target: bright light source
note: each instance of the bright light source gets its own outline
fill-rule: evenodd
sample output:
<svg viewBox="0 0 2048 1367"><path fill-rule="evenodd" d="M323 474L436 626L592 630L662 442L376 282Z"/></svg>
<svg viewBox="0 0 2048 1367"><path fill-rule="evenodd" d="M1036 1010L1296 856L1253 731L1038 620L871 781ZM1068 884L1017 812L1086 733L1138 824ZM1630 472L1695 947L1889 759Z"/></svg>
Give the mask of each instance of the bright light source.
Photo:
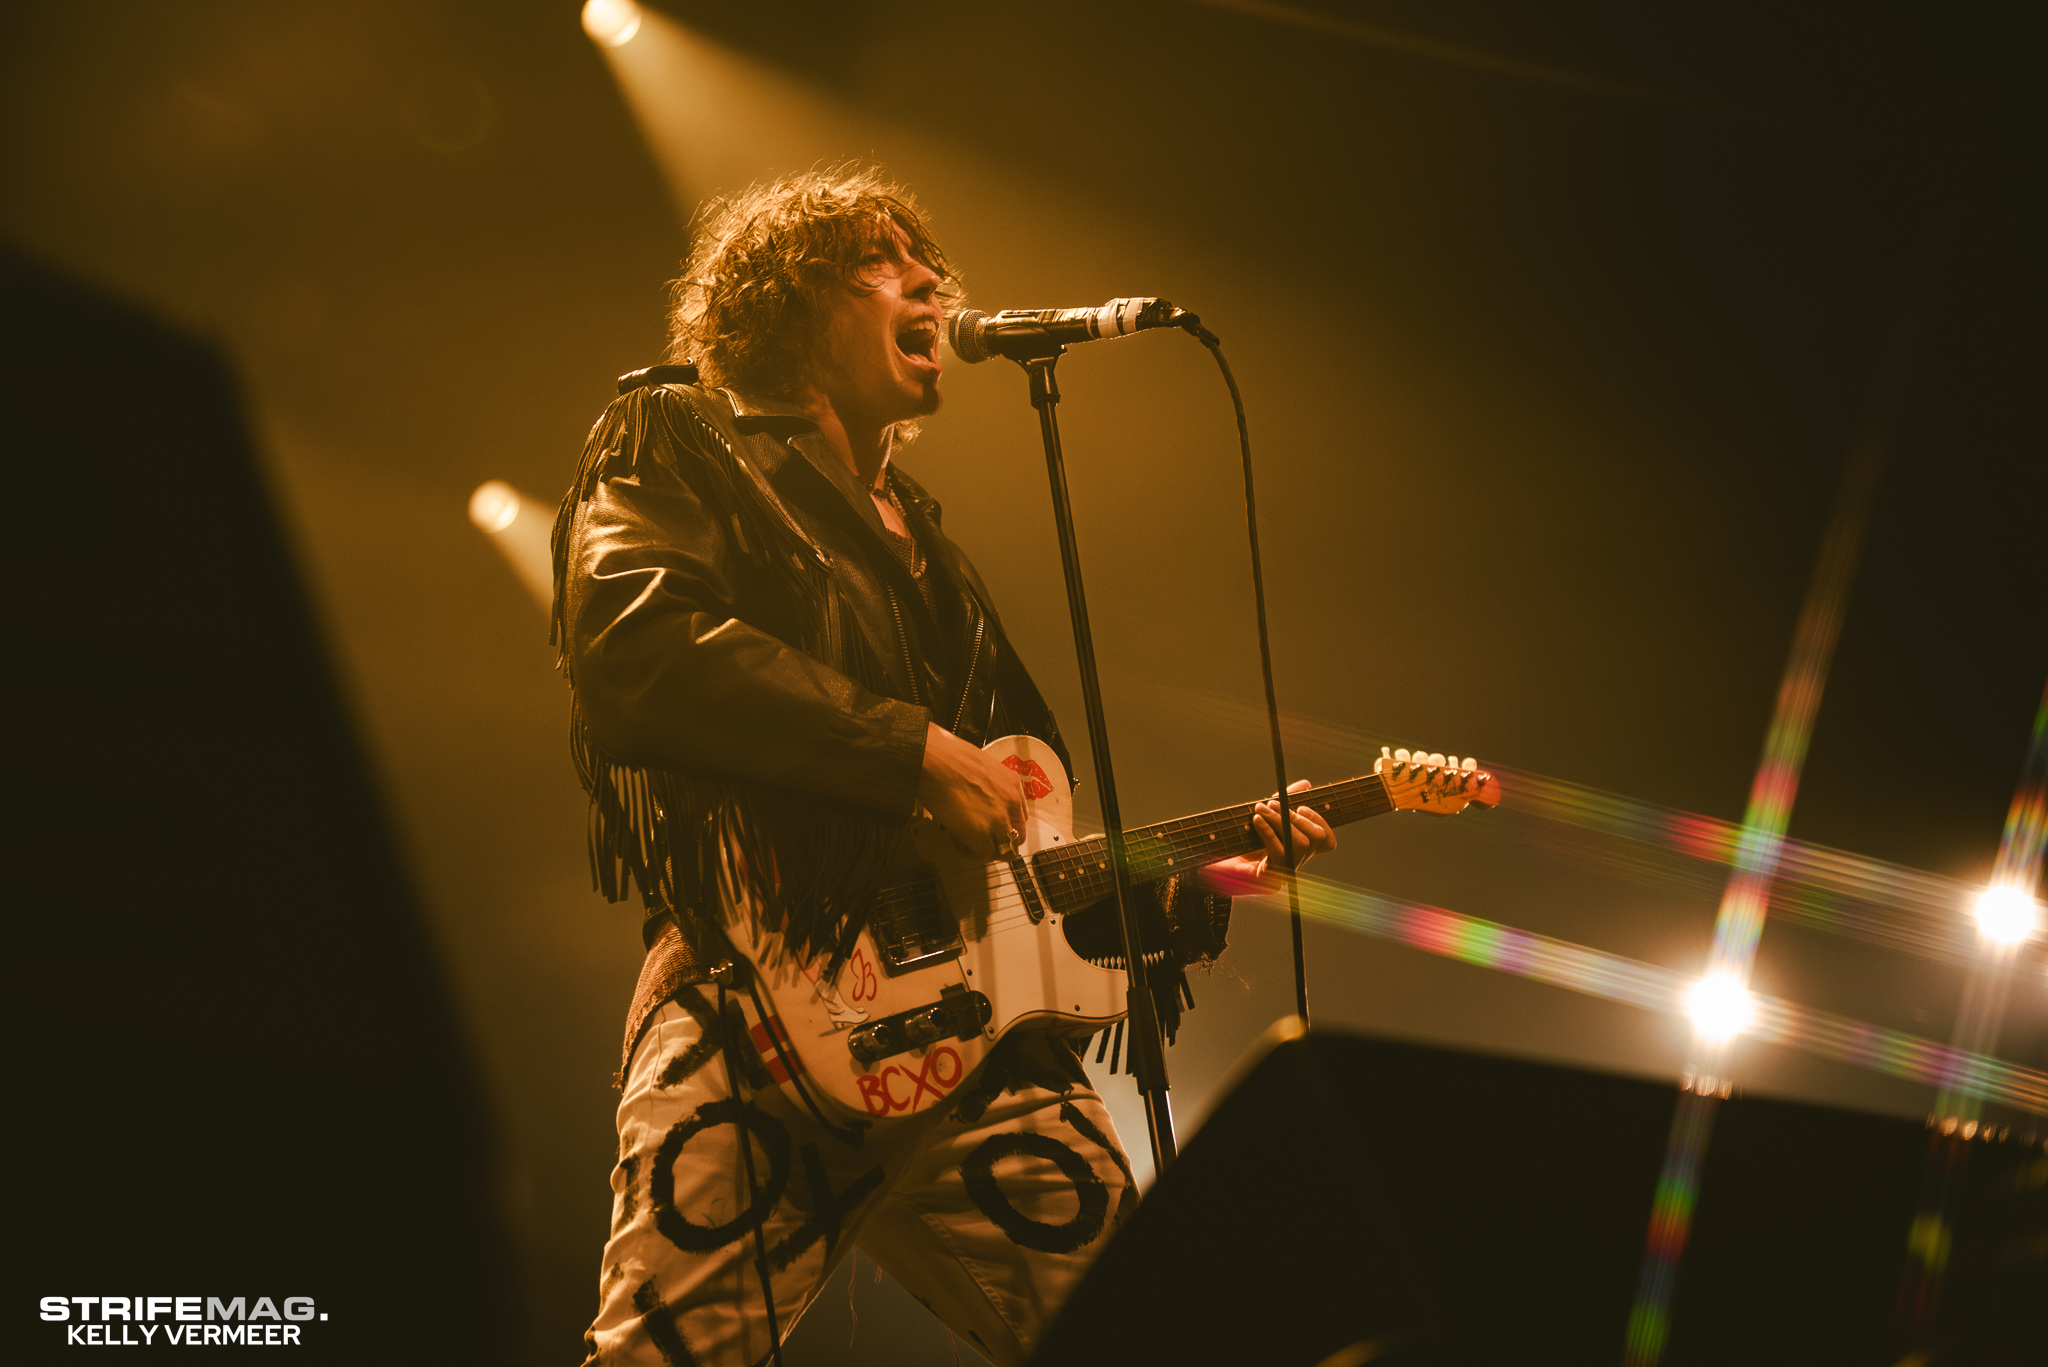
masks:
<svg viewBox="0 0 2048 1367"><path fill-rule="evenodd" d="M551 540L555 519L554 510L498 479L479 485L469 500L468 511L472 522L485 533L544 612L551 610L554 590Z"/></svg>
<svg viewBox="0 0 2048 1367"><path fill-rule="evenodd" d="M1744 1032L1750 1024L1754 1014L1754 1003L1746 987L1730 973L1715 973L1702 978L1690 991L1687 998L1687 1010L1700 1038L1713 1043L1725 1042Z"/></svg>
<svg viewBox="0 0 2048 1367"><path fill-rule="evenodd" d="M596 42L609 47L622 46L633 38L641 28L642 16L639 6L632 0L587 0L582 10L581 21L586 33Z"/></svg>
<svg viewBox="0 0 2048 1367"><path fill-rule="evenodd" d="M477 487L469 502L469 515L476 526L488 533L496 533L504 530L516 520L520 512L520 498L516 490L502 481L492 480Z"/></svg>
<svg viewBox="0 0 2048 1367"><path fill-rule="evenodd" d="M2040 926L2039 905L2019 889L2011 886L1994 886L1979 894L1975 908L1981 937L1997 948L2017 947L2031 939Z"/></svg>

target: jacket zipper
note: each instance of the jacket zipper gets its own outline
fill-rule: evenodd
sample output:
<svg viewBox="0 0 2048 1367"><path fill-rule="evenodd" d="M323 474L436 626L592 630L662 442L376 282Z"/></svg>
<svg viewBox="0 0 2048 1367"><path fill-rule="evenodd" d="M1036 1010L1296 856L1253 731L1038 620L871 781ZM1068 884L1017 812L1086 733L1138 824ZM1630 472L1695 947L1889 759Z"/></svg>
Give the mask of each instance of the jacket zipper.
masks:
<svg viewBox="0 0 2048 1367"><path fill-rule="evenodd" d="M969 668L964 681L958 711L953 725L950 729L954 734L959 735L971 694L972 683L975 676L987 621L986 613L980 613L977 617L974 641L970 656Z"/></svg>
<svg viewBox="0 0 2048 1367"><path fill-rule="evenodd" d="M898 597L895 592L884 585L895 621L899 646L906 671L906 677L914 697L920 698L924 694L908 644L907 633Z"/></svg>

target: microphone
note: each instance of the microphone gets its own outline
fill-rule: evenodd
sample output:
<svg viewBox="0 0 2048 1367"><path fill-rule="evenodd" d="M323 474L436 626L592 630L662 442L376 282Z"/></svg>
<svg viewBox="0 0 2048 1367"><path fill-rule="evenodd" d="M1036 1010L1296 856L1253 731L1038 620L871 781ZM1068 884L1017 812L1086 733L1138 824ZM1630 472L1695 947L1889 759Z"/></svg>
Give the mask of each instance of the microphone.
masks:
<svg viewBox="0 0 2048 1367"><path fill-rule="evenodd" d="M992 315L968 309L947 318L947 340L957 358L972 365L998 355L1020 361L1055 356L1063 346L1108 337L1126 336L1137 331L1200 321L1166 300L1157 298L1119 298L1097 308L1038 310L1008 310Z"/></svg>

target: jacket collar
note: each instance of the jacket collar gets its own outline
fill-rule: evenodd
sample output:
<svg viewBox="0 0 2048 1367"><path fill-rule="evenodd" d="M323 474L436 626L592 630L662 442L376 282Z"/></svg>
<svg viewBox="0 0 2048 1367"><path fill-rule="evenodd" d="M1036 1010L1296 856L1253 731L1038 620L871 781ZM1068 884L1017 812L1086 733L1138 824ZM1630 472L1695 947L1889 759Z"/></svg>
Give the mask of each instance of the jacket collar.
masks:
<svg viewBox="0 0 2048 1367"><path fill-rule="evenodd" d="M735 431L744 436L765 435L773 439L772 443L757 444L749 452L768 479L775 478L792 447L791 438L818 430L815 422L796 405L786 401L748 397L728 387L711 391L729 405Z"/></svg>
<svg viewBox="0 0 2048 1367"><path fill-rule="evenodd" d="M752 454L768 479L777 482L790 452L796 452L843 497L848 506L878 539L883 535L884 525L869 491L861 487L854 474L831 452L814 420L792 401L746 396L728 388L716 391L732 406L735 427L741 434L764 434L776 439L772 447L757 448Z"/></svg>
<svg viewBox="0 0 2048 1367"><path fill-rule="evenodd" d="M937 633L937 625L897 558L884 541L884 525L872 496L826 444L816 422L790 401L749 397L729 389L699 391L728 407L736 433L769 439L747 443L747 459L786 495L794 492L789 481L802 481L806 467L833 488L871 534L868 559L882 577L893 581L907 611L925 623L924 629ZM940 506L924 488L892 462L886 468L930 563L934 563L974 610L993 616L985 591L970 564L939 528ZM790 454L803 456L801 464L791 465Z"/></svg>

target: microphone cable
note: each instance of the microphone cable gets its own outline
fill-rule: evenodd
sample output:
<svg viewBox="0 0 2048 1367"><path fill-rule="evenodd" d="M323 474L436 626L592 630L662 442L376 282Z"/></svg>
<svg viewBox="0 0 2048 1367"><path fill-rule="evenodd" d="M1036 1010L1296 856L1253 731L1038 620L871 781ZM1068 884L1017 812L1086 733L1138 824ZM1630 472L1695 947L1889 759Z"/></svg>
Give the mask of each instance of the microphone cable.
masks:
<svg viewBox="0 0 2048 1367"><path fill-rule="evenodd" d="M1181 310L1172 322L1206 347L1219 368L1234 407L1242 462L1246 515L1260 657L1280 812L1279 834L1284 850L1289 900L1297 1014L1305 1027L1308 1022L1303 935L1297 860L1292 829L1292 812L1271 655L1260 540L1257 521L1255 486L1247 419L1241 392L1217 336L1203 325L1197 315Z"/></svg>

